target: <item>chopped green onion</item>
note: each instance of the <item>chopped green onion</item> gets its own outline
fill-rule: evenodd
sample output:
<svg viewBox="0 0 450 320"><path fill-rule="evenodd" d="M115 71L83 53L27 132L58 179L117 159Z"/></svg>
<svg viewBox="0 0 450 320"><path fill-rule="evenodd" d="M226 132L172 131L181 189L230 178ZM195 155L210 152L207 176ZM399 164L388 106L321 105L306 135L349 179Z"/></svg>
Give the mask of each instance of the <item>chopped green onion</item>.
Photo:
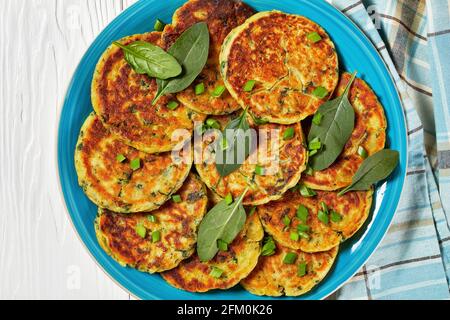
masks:
<svg viewBox="0 0 450 320"><path fill-rule="evenodd" d="M154 30L160 32L164 30L165 25L164 21L163 23L160 19L157 19L154 26Z"/></svg>
<svg viewBox="0 0 450 320"><path fill-rule="evenodd" d="M299 188L299 190L300 194L304 197L313 197L317 195L317 193L313 190L309 188L303 184L301 184Z"/></svg>
<svg viewBox="0 0 450 320"><path fill-rule="evenodd" d="M288 227L289 225L290 227L291 222L291 218L290 220L289 216L285 215L282 220L284 225Z"/></svg>
<svg viewBox="0 0 450 320"><path fill-rule="evenodd" d="M257 208L256 206L255 206L251 208L248 214L248 216L251 216L256 212Z"/></svg>
<svg viewBox="0 0 450 320"><path fill-rule="evenodd" d="M321 113L317 112L314 116L312 120L312 121L315 125L320 126L321 122L322 122L323 116Z"/></svg>
<svg viewBox="0 0 450 320"><path fill-rule="evenodd" d="M122 163L126 160L126 157L122 154L118 154L116 158L117 162Z"/></svg>
<svg viewBox="0 0 450 320"><path fill-rule="evenodd" d="M168 109L173 110L177 109L179 105L180 104L176 101L170 101L167 105Z"/></svg>
<svg viewBox="0 0 450 320"><path fill-rule="evenodd" d="M255 171L256 175L263 176L265 173L265 171L263 167L259 165L257 165L255 169Z"/></svg>
<svg viewBox="0 0 450 320"><path fill-rule="evenodd" d="M316 88L315 89L312 93L314 96L320 99L321 99L325 98L328 94L328 90L323 87L320 86Z"/></svg>
<svg viewBox="0 0 450 320"><path fill-rule="evenodd" d="M206 121L207 126L210 128L219 130L221 128L220 123L216 120L212 118L208 118Z"/></svg>
<svg viewBox="0 0 450 320"><path fill-rule="evenodd" d="M330 218L331 216L331 221L335 223L338 223L342 221L342 216L340 214L333 210L332 212L331 210Z"/></svg>
<svg viewBox="0 0 450 320"><path fill-rule="evenodd" d="M317 32L312 32L307 35L308 40L314 43L316 43L323 39L322 38Z"/></svg>
<svg viewBox="0 0 450 320"><path fill-rule="evenodd" d="M157 221L155 216L153 215L148 215L147 217L148 221L153 222L151 223L156 223L156 221Z"/></svg>
<svg viewBox="0 0 450 320"><path fill-rule="evenodd" d="M234 201L233 198L232 194L228 194L225 198L225 201L227 205L231 205L233 202Z"/></svg>
<svg viewBox="0 0 450 320"><path fill-rule="evenodd" d="M314 170L308 165L306 169L305 174L307 174L309 176L313 176L314 174Z"/></svg>
<svg viewBox="0 0 450 320"><path fill-rule="evenodd" d="M297 224L297 231L300 232L308 232L310 231L310 227L306 225L299 224L298 226Z"/></svg>
<svg viewBox="0 0 450 320"><path fill-rule="evenodd" d="M173 202L177 203L181 203L182 201L182 199L180 195L173 195L172 198Z"/></svg>
<svg viewBox="0 0 450 320"><path fill-rule="evenodd" d="M326 213L328 214L329 212L328 206L322 201L321 204L322 210Z"/></svg>
<svg viewBox="0 0 450 320"><path fill-rule="evenodd" d="M219 86L215 88L215 89L211 94L212 96L217 98L221 96L222 96L222 95L225 91L226 90L225 86Z"/></svg>
<svg viewBox="0 0 450 320"><path fill-rule="evenodd" d="M329 217L327 213L321 210L319 210L318 215L318 219L323 223L327 225L329 224Z"/></svg>
<svg viewBox="0 0 450 320"><path fill-rule="evenodd" d="M320 137L319 139L318 137L314 139L309 143L308 148L310 150L320 150L322 146L322 143L320 141Z"/></svg>
<svg viewBox="0 0 450 320"><path fill-rule="evenodd" d="M291 232L290 237L291 240L294 241L298 241L299 239L299 234L296 232Z"/></svg>
<svg viewBox="0 0 450 320"><path fill-rule="evenodd" d="M290 252L286 254L283 260L283 263L286 264L294 264L297 259L298 255L295 253Z"/></svg>
<svg viewBox="0 0 450 320"><path fill-rule="evenodd" d="M312 150L308 152L308 157L311 157L318 153L318 150Z"/></svg>
<svg viewBox="0 0 450 320"><path fill-rule="evenodd" d="M256 80L249 80L244 86L243 90L245 91L243 92L250 92L254 89L256 82Z"/></svg>
<svg viewBox="0 0 450 320"><path fill-rule="evenodd" d="M227 150L229 147L228 141L226 137L223 137L222 140L222 150Z"/></svg>
<svg viewBox="0 0 450 320"><path fill-rule="evenodd" d="M201 84L196 85L195 89L195 93L196 95L200 95L204 93L205 91L205 87L204 83L199 83Z"/></svg>
<svg viewBox="0 0 450 320"><path fill-rule="evenodd" d="M308 240L310 237L306 232L298 232L299 236L303 238Z"/></svg>
<svg viewBox="0 0 450 320"><path fill-rule="evenodd" d="M364 147L360 146L359 145L358 152L357 150L359 156L364 159L366 159L368 157L368 153L366 149Z"/></svg>
<svg viewBox="0 0 450 320"><path fill-rule="evenodd" d="M224 271L219 268L215 267L212 267L212 269L210 273L210 277L211 276L214 278L218 279L223 275Z"/></svg>
<svg viewBox="0 0 450 320"><path fill-rule="evenodd" d="M155 243L159 242L161 239L161 232L159 231L154 231L152 234L152 242Z"/></svg>
<svg viewBox="0 0 450 320"><path fill-rule="evenodd" d="M262 256L272 256L274 253L275 255L276 246L274 241L272 237L267 237L263 246L261 253Z"/></svg>
<svg viewBox="0 0 450 320"><path fill-rule="evenodd" d="M147 233L147 231L145 227L141 224L137 224L135 228L135 232L142 238L145 238Z"/></svg>
<svg viewBox="0 0 450 320"><path fill-rule="evenodd" d="M217 245L220 251L224 252L228 251L228 243L227 243L224 241L220 239L219 239L217 243Z"/></svg>
<svg viewBox="0 0 450 320"><path fill-rule="evenodd" d="M297 275L300 277L302 277L306 275L307 271L307 264L303 262L298 265Z"/></svg>
<svg viewBox="0 0 450 320"><path fill-rule="evenodd" d="M286 129L284 133L283 138L285 140L292 140L290 139L294 138L295 133L295 129L292 127L290 127Z"/></svg>
<svg viewBox="0 0 450 320"><path fill-rule="evenodd" d="M139 158L135 158L137 159L133 159L130 163L130 168L135 171L141 168L141 159Z"/></svg>
<svg viewBox="0 0 450 320"><path fill-rule="evenodd" d="M306 223L308 218L309 213L307 208L303 205L300 205L297 210L297 218L303 222Z"/></svg>

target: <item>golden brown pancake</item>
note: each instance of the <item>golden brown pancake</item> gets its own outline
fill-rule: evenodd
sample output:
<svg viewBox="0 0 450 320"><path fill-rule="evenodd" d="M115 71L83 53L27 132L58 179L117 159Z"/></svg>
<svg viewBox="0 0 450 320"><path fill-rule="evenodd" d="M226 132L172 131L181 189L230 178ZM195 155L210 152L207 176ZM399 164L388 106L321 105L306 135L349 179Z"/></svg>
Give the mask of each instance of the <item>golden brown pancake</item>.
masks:
<svg viewBox="0 0 450 320"><path fill-rule="evenodd" d="M199 116L180 104L175 110L170 110L167 105L170 101L176 101L175 97L171 96L162 97L154 107L152 101L157 91L156 79L136 73L126 61L122 49L112 44L105 52L98 63L95 71L92 86L92 103L95 111L108 129L127 144L139 150L149 153L159 153L173 150L176 146L190 139L193 128L193 120L199 119L203 121L203 117ZM118 41L125 45L138 41L145 41L159 46L161 33L157 32L131 36ZM172 140L172 135L178 130L186 130L188 134Z"/></svg>
<svg viewBox="0 0 450 320"><path fill-rule="evenodd" d="M328 192L318 191L317 196L308 198L301 196L298 191L290 190L281 200L258 207L257 212L265 229L278 243L289 248L296 249L311 253L328 251L337 246L342 242L354 235L363 225L367 219L371 208L373 191L361 192L350 192L341 197L335 192ZM321 205L322 201L326 204L330 212L334 209L343 219L339 222L333 222L329 217L329 224L324 224L318 217L318 212L323 209ZM311 229L306 232L310 238L307 239L300 237L299 240L291 240L291 233L297 231L299 225L305 225ZM309 213L306 223L297 218L297 210L302 205L307 208ZM287 226L285 222L289 218L290 222Z"/></svg>
<svg viewBox="0 0 450 320"><path fill-rule="evenodd" d="M358 153L358 149L361 145L367 152L368 156L370 156L385 148L386 138L386 130L387 124L383 107L375 94L365 81L357 78L351 88L349 95L349 99L354 108L356 117L355 128L351 136L342 153L336 162L328 168L322 171L318 171L309 176L305 175L302 180L308 187L319 190L334 191L346 187L351 184L352 178L364 160ZM342 95L351 77L350 73L344 73L341 79L335 96Z"/></svg>
<svg viewBox="0 0 450 320"><path fill-rule="evenodd" d="M99 207L122 213L150 211L158 208L162 205L182 186L190 171L193 159L191 151L186 154L186 163L173 158L171 153L165 153L157 155L141 152L127 145L110 133L96 115L92 113L87 119L81 130L75 153L75 164L80 185L88 197ZM132 169L132 161L139 158L139 168ZM117 156L125 158L119 161Z"/></svg>
<svg viewBox="0 0 450 320"><path fill-rule="evenodd" d="M327 33L317 24L302 16L286 14L276 11L258 13L249 19L241 26L233 30L225 40L220 57L222 78L223 76L227 89L243 108L249 107L249 111L256 117L275 123L286 124L292 124L298 122L315 113L321 104L328 99L335 89L339 79L338 59L334 45ZM246 82L256 80L256 85L250 93L244 90ZM308 38L314 32L321 36L321 40L315 43ZM320 87L324 90L324 96L312 94Z"/></svg>
<svg viewBox="0 0 450 320"><path fill-rule="evenodd" d="M236 199L248 188L249 189L243 201L244 205L252 206L264 204L274 200L280 199L285 192L296 185L306 167L307 156L305 147L303 145L304 139L300 123L288 126L273 124L265 124L255 128L258 134L266 133L268 138L265 144L259 138L259 146L242 165L238 170L225 177L221 177L216 167L216 161L213 147L218 136L216 132L208 132L204 135L202 154L196 146L195 151L197 172L208 187L214 191L218 196L223 198L230 194ZM217 116L213 118L221 124L223 130L234 116ZM294 137L289 140L283 140L284 132L290 128L294 130ZM257 175L257 166L267 172L263 175ZM279 139L278 145L272 145L275 137ZM279 130L273 133L277 135L272 137L271 130ZM279 165L276 164L275 159L279 159Z"/></svg>
<svg viewBox="0 0 450 320"><path fill-rule="evenodd" d="M254 271L245 279L241 281L241 285L248 291L253 294L261 296L299 296L305 294L311 290L322 281L331 269L338 254L338 246L326 252L314 253L306 253L299 250L294 250L278 245L276 253L272 256L265 257L261 256L258 264ZM295 264L286 264L282 262L287 253L294 253L298 255ZM298 273L300 264L306 264L306 274Z"/></svg>
<svg viewBox="0 0 450 320"><path fill-rule="evenodd" d="M209 59L204 69L192 86L177 95L178 99L189 108L200 113L216 115L228 114L240 109L240 105L231 96L228 92L224 92L220 97L214 97L213 93L216 88L224 85L220 72L219 57L220 50L224 40L231 30L241 24L255 12L251 8L239 1L227 0L190 0L175 12L172 24L165 27L162 38L165 48L169 48L182 33L191 26L199 22L206 22L210 32L211 41ZM195 92L195 86L200 83L204 83L206 91L198 96Z"/></svg>
<svg viewBox="0 0 450 320"><path fill-rule="evenodd" d="M165 271L177 267L181 261L188 258L194 253L197 240L197 229L207 209L206 189L197 176L191 174L178 194L181 198L181 202L168 201L163 207L150 213L139 213L130 215L114 213L110 211L101 209L95 223L96 232L99 243L110 256L122 265L138 269L139 271L152 273ZM154 232L159 233L160 239L155 242L153 238ZM139 236L137 232L137 228L144 228L145 232Z"/></svg>
<svg viewBox="0 0 450 320"><path fill-rule="evenodd" d="M208 262L200 262L199 257L195 255L181 263L180 266L168 272L162 273L163 278L171 285L182 290L193 292L206 292L211 290L220 289L224 290L235 286L253 270L257 264L260 253L260 243L264 234L261 224L256 214L248 218L244 229L229 247L227 252L219 252L215 258ZM210 274L214 268L218 268L224 273L218 278L214 277Z"/></svg>

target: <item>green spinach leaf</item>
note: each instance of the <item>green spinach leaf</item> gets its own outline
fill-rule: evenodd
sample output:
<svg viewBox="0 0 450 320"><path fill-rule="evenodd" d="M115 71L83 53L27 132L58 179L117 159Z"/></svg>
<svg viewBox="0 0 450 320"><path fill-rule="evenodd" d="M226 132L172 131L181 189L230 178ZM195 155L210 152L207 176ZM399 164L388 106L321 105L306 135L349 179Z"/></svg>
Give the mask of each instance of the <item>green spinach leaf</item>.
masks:
<svg viewBox="0 0 450 320"><path fill-rule="evenodd" d="M181 92L191 85L203 69L207 61L209 53L210 37L208 27L205 22L200 22L192 26L183 33L169 49L168 53L175 57L183 68L182 72L179 76L169 79L157 79L158 91L153 101L154 106L161 96L168 94Z"/></svg>
<svg viewBox="0 0 450 320"><path fill-rule="evenodd" d="M150 43L142 41L137 41L128 45L124 45L118 42L112 43L123 50L125 57L125 59L136 72L140 74L146 74L150 77L154 77L164 79L175 77L181 74L182 70L181 66L176 59L161 48Z"/></svg>
<svg viewBox="0 0 450 320"><path fill-rule="evenodd" d="M370 189L372 185L387 178L394 170L397 166L399 161L399 153L396 151L386 149L380 151L366 159L361 165L352 180L352 184L340 192L339 195L343 195L350 191L365 191Z"/></svg>
<svg viewBox="0 0 450 320"><path fill-rule="evenodd" d="M218 241L220 240L230 245L242 230L245 224L247 216L242 203L245 196L248 191L248 187L241 196L236 201L229 205L227 204L226 200L223 200L216 205L211 211L209 211L201 223L199 228L197 248L197 253L201 261L204 262L212 260L218 252Z"/></svg>
<svg viewBox="0 0 450 320"><path fill-rule="evenodd" d="M353 131L355 123L355 113L353 108L348 99L348 94L351 86L356 76L356 71L348 84L343 95L337 98L324 103L318 110L317 113L322 115L322 119L319 125L313 122L308 138L308 142L317 141L321 141L322 147L310 160L310 166L316 171L324 170L333 164L342 152Z"/></svg>
<svg viewBox="0 0 450 320"><path fill-rule="evenodd" d="M250 154L253 140L249 124L247 120L247 110L245 110L240 117L230 122L224 130L222 135L222 139L226 139L226 142L222 141L217 141L216 146L216 168L221 177L225 177L239 169Z"/></svg>

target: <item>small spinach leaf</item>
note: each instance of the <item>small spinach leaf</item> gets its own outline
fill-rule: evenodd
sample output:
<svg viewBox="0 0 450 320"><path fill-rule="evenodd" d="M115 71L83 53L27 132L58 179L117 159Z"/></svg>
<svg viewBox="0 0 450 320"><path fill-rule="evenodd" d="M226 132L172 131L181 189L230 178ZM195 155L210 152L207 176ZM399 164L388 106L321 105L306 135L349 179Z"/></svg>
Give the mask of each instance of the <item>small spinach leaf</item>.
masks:
<svg viewBox="0 0 450 320"><path fill-rule="evenodd" d="M112 43L123 50L125 57L125 59L136 72L140 74L146 74L150 77L154 77L162 79L166 79L178 76L182 72L182 68L176 59L161 48L150 43L142 41L137 41L128 45L124 45L118 42Z"/></svg>
<svg viewBox="0 0 450 320"><path fill-rule="evenodd" d="M339 195L343 195L350 191L362 191L369 190L373 184L385 179L392 173L397 166L399 161L399 153L396 151L386 149L380 151L366 159L359 168L352 180L352 184L340 192Z"/></svg>
<svg viewBox="0 0 450 320"><path fill-rule="evenodd" d="M168 50L168 53L175 57L183 68L182 74L174 78L165 80L161 79L157 79L158 91L153 101L154 106L161 96L168 94L181 92L191 85L203 69L207 61L209 53L210 37L208 27L205 22L200 22L192 26L185 31Z"/></svg>
<svg viewBox="0 0 450 320"><path fill-rule="evenodd" d="M219 250L218 245L218 241L220 240L230 245L242 230L245 224L247 216L242 203L245 196L248 191L248 187L241 196L236 201L229 205L223 200L217 204L214 208L209 211L201 223L199 228L197 248L197 252L200 259L203 262L209 261L213 259Z"/></svg>
<svg viewBox="0 0 450 320"><path fill-rule="evenodd" d="M353 108L348 99L348 94L351 86L356 76L355 71L342 96L324 103L318 110L317 113L323 115L319 125L313 122L308 138L308 142L318 139L324 147L316 153L310 160L310 166L316 171L324 170L334 163L343 150L353 131L355 123L355 113Z"/></svg>

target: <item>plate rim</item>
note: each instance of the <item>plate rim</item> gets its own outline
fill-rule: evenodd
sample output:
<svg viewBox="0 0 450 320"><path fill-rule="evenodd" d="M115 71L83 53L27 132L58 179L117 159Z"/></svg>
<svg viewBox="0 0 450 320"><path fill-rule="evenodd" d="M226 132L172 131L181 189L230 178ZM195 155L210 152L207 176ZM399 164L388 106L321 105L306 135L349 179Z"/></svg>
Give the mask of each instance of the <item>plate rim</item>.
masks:
<svg viewBox="0 0 450 320"><path fill-rule="evenodd" d="M125 9L103 28L101 32L94 38L80 59L66 87L64 98L60 104L57 120L55 146L55 152L58 186L59 195L64 205L66 217L68 216L72 228L85 250L98 267L117 285L128 294L134 298L140 300L144 300L111 274L98 260L87 246L73 220L73 217L66 200L66 193L64 189L61 176L62 170L60 163L61 159L59 155L62 125L61 121L65 106L68 101L68 93L73 88L75 79L81 69L81 64L87 57L91 51L95 46L95 42L100 38L124 16L134 9L142 5L146 2L153 2L157 0L137 0L137 2ZM401 108L401 115L404 131L404 136L406 144L405 165L405 169L402 175L401 184L401 191L396 203L394 211L388 225L377 243L370 254L369 253L360 267L364 266L376 251L383 241L387 234L392 224L400 203L402 192L403 192L407 176L407 167L409 160L409 144L407 122L403 102L396 82L385 60L372 41L366 34L357 24L334 5L324 0L319 0L324 4L328 6L334 11L338 13L347 21L351 23L358 32L372 48L378 56L387 72L395 90L395 97L398 101ZM358 268L354 273L348 276L344 281L329 293L318 300L324 300L331 296L349 282L359 270ZM153 300L162 300L150 292ZM264 297L276 300L281 300L274 297Z"/></svg>

